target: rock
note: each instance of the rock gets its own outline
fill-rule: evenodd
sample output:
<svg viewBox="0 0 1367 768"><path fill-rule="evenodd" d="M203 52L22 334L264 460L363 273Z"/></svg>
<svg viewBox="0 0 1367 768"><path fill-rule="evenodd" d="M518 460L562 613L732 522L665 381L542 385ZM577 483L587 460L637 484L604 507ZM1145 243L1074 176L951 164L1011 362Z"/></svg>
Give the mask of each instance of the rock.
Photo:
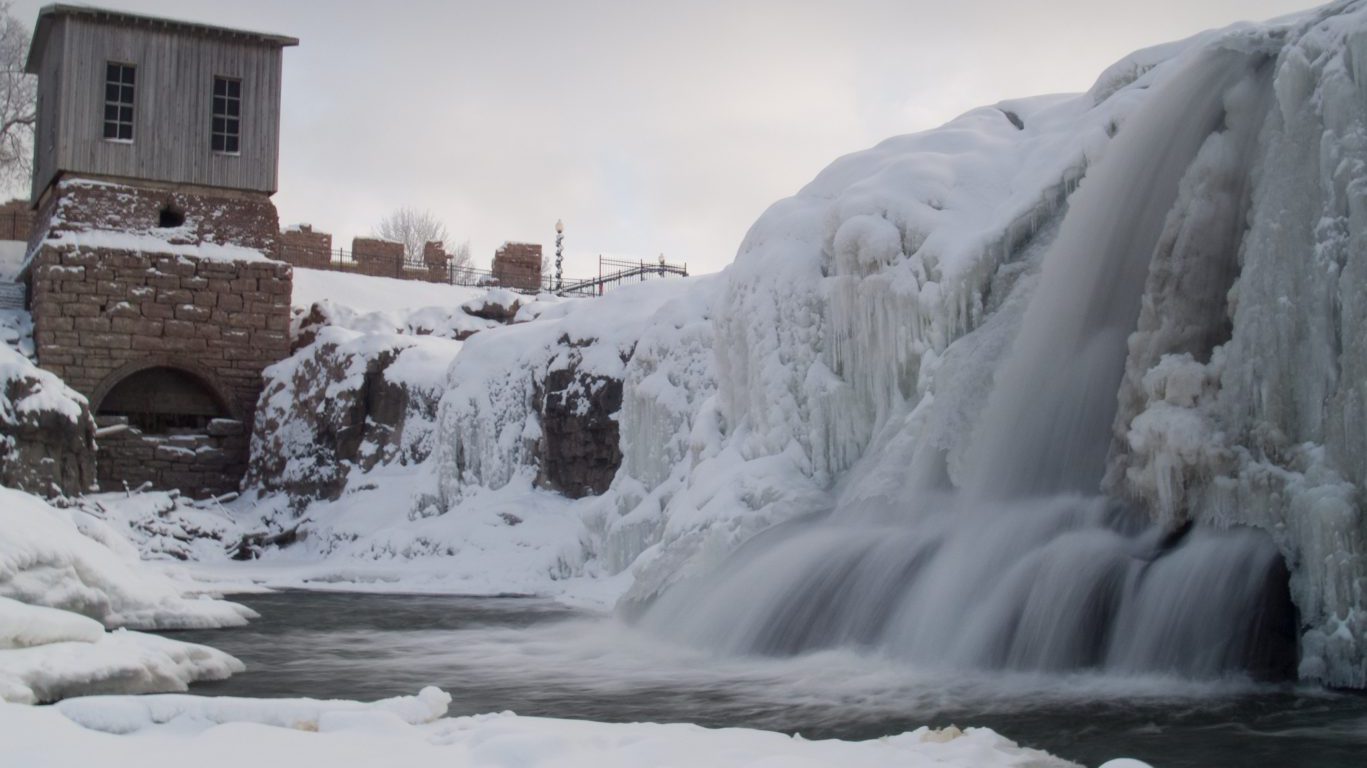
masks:
<svg viewBox="0 0 1367 768"><path fill-rule="evenodd" d="M431 451L431 432L440 393L436 387L429 388L389 376L389 369L414 342L398 335L357 336L343 329L326 327L319 330L319 341L266 371L266 386L257 413L246 483L268 491L284 491L298 505L313 499L336 499L342 494L353 471L365 472L381 464L421 462Z"/></svg>
<svg viewBox="0 0 1367 768"><path fill-rule="evenodd" d="M621 379L584 373L578 370L581 358L576 348L574 354L558 356L565 366L547 372L536 388L535 398L543 433L538 449L539 463L538 484L573 498L602 494L610 485L622 461L617 414L622 405L623 391Z"/></svg>
<svg viewBox="0 0 1367 768"><path fill-rule="evenodd" d="M460 306L463 312L474 317L506 324L512 323L521 305L521 300L519 296L511 291L505 290L500 291L495 290L483 297L466 302Z"/></svg>
<svg viewBox="0 0 1367 768"><path fill-rule="evenodd" d="M93 488L95 481L95 423L85 398L68 387L54 374L40 369L6 345L0 344L0 484L47 497L80 494Z"/></svg>

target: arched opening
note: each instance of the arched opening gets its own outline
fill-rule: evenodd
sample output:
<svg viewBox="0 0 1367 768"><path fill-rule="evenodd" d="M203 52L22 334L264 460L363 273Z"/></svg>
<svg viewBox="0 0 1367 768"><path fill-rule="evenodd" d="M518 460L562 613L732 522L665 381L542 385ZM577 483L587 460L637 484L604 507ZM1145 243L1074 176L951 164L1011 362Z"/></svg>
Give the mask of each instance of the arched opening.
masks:
<svg viewBox="0 0 1367 768"><path fill-rule="evenodd" d="M159 222L158 226L162 228L176 228L184 225L185 221L185 216L183 212L174 206L168 203L159 211Z"/></svg>
<svg viewBox="0 0 1367 768"><path fill-rule="evenodd" d="M97 412L99 416L118 416L127 418L129 424L148 434L203 434L211 420L232 417L227 406L208 384L193 374L173 367L151 367L134 372L114 385L100 402Z"/></svg>

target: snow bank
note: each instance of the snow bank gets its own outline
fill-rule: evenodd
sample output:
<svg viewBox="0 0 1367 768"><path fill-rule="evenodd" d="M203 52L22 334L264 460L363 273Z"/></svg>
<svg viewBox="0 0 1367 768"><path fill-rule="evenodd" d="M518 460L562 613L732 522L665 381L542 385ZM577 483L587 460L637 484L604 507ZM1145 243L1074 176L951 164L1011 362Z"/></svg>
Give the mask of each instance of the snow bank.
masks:
<svg viewBox="0 0 1367 768"><path fill-rule="evenodd" d="M88 624L77 624L81 617L66 611L28 606L0 599L0 621L22 624L24 639L47 638L49 642L10 649L0 648L0 700L24 704L52 701L68 696L102 692L145 693L186 690L191 682L222 679L245 668L237 659L213 648L120 629L107 633L96 623L87 619Z"/></svg>
<svg viewBox="0 0 1367 768"><path fill-rule="evenodd" d="M875 766L1005 768L1009 767L1064 768L1073 764L1017 745L987 729L926 728L866 742L809 741L798 736L744 729L710 729L684 724L615 724L523 717L508 713L431 720L444 712L449 695L430 687L417 695L367 704L297 700L233 700L178 696L110 697L70 700L50 709L0 705L0 740L5 744L7 760L33 767L95 763L116 766L180 766L188 753L204 768L240 765L245 744L251 744L251 760L258 765L362 765L539 766L716 766Z"/></svg>
<svg viewBox="0 0 1367 768"><path fill-rule="evenodd" d="M359 275L340 272L296 267L293 272L293 306L307 309L316 303L328 301L347 308L356 314L381 313L405 313L423 307L457 307L465 302L482 296L488 289Z"/></svg>
<svg viewBox="0 0 1367 768"><path fill-rule="evenodd" d="M260 699L179 695L127 696L92 696L62 701L54 707L72 721L88 729L115 734L127 734L168 724L181 722L202 728L212 724L251 723L308 731L322 730L331 717L340 713L383 713L395 716L403 723L414 725L429 723L445 715L452 696L437 688L428 686L414 696L395 697L370 703L340 700L288 699Z"/></svg>
<svg viewBox="0 0 1367 768"><path fill-rule="evenodd" d="M243 625L254 614L247 608L223 601L185 598L172 582L138 562L136 551L105 523L79 511L57 509L28 494L0 486L0 583L0 596L21 602L71 611L94 619L106 626L152 629L202 628Z"/></svg>

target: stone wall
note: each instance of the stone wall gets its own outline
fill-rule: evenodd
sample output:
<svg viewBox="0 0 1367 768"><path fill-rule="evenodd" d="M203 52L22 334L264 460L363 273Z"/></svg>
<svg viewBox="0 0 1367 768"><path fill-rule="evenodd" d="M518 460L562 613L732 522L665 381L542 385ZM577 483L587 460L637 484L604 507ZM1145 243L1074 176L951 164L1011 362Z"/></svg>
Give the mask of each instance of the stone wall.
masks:
<svg viewBox="0 0 1367 768"><path fill-rule="evenodd" d="M367 275L403 279L404 246L400 243L367 237L355 237L352 242L352 257L356 272Z"/></svg>
<svg viewBox="0 0 1367 768"><path fill-rule="evenodd" d="M492 274L499 286L526 291L539 291L541 287L542 250L539 244L509 242L503 244L496 252L492 264Z"/></svg>
<svg viewBox="0 0 1367 768"><path fill-rule="evenodd" d="M213 420L203 434L150 435L130 426L126 418L117 416L98 416L97 422L104 433L98 440L97 475L100 488L105 491L134 489L146 483L158 488L177 488L194 499L220 495L236 490L247 466L249 437L242 422L229 419Z"/></svg>
<svg viewBox="0 0 1367 768"><path fill-rule="evenodd" d="M124 377L151 367L168 367L192 373L223 401L234 419L251 424L262 384L261 369L287 356L292 273L290 265L268 260L229 261L203 257L45 244L35 256L29 270L35 348L39 365L61 377L74 389L89 398L96 412L105 394ZM144 463L147 451L132 451L127 462L116 462L117 449L133 447L128 437L111 442L100 440L99 478L147 479L160 488L180 487L187 492L216 492L236 486L246 462L247 440L231 441L190 462L175 460L165 451L152 457L161 463ZM207 479L206 472L218 472L219 480Z"/></svg>
<svg viewBox="0 0 1367 768"><path fill-rule="evenodd" d="M155 364L180 368L204 378L231 402L235 416L249 422L261 384L261 369L287 355L292 272L288 265L270 260L230 261L190 256L107 249L89 250L48 244L39 249L29 269L35 347L40 366L57 374L98 408L101 397L122 377Z"/></svg>
<svg viewBox="0 0 1367 768"><path fill-rule="evenodd" d="M438 241L430 241L424 244L422 265L405 264L403 271L404 279L422 280L427 282L442 283L449 283L449 258L444 249L444 244Z"/></svg>
<svg viewBox="0 0 1367 768"><path fill-rule="evenodd" d="M315 232L310 225L300 225L280 232L276 258L296 267L319 269L327 269L331 266L332 256L332 234L323 232Z"/></svg>
<svg viewBox="0 0 1367 768"><path fill-rule="evenodd" d="M72 178L61 181L44 196L34 219L36 225L30 241L32 246L65 232L102 231L155 235L172 243L191 244L208 242L233 245L257 250L266 255L275 253L279 227L277 211L267 194L222 190L205 190L148 184L136 186L96 180ZM183 218L183 223L173 227L163 226L163 211Z"/></svg>
<svg viewBox="0 0 1367 768"><path fill-rule="evenodd" d="M0 206L0 240L7 240L28 241L30 237L33 218L33 214L29 202L24 199L14 199Z"/></svg>

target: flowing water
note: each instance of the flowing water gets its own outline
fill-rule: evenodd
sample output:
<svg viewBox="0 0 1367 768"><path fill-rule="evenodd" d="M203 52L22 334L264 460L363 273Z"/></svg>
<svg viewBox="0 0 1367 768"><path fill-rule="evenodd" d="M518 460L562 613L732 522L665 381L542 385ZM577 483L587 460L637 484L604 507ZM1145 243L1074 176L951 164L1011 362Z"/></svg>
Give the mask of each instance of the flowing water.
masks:
<svg viewBox="0 0 1367 768"><path fill-rule="evenodd" d="M694 722L714 727L743 726L802 733L807 738L867 739L928 725L989 726L1015 740L1092 766L1121 754L1144 759L1159 767L1253 765L1328 768L1358 766L1367 743L1367 697L1228 678L1197 683L1176 677L933 672L878 654L835 649L775 659L713 654L637 631L609 617L585 615L536 599L288 592L236 597L263 616L245 628L173 633L179 639L210 643L244 659L249 670L226 681L193 686L193 692L218 695L372 698L415 693L423 685L436 684L453 694L452 715L508 710L521 714L615 721Z"/></svg>
<svg viewBox="0 0 1367 768"><path fill-rule="evenodd" d="M1252 530L1161 528L1099 496L1128 355L1127 338L1136 326L1153 253L1168 227L1183 224L1169 215L1203 146L1214 139L1250 151L1267 105L1246 95L1267 91L1267 56L1218 49L1193 57L1133 115L1075 194L1042 264L1041 276L977 429L960 489L919 479L944 475L867 461L884 473L906 478L899 498L861 498L820 518L782 526L747 542L716 569L672 587L644 611L642 625L655 633L726 653L777 655L841 647L864 648L933 669L1176 674L1211 680L1234 672L1278 680L1295 677L1297 620L1286 566L1269 536ZM1246 168L1246 155L1232 161Z"/></svg>

